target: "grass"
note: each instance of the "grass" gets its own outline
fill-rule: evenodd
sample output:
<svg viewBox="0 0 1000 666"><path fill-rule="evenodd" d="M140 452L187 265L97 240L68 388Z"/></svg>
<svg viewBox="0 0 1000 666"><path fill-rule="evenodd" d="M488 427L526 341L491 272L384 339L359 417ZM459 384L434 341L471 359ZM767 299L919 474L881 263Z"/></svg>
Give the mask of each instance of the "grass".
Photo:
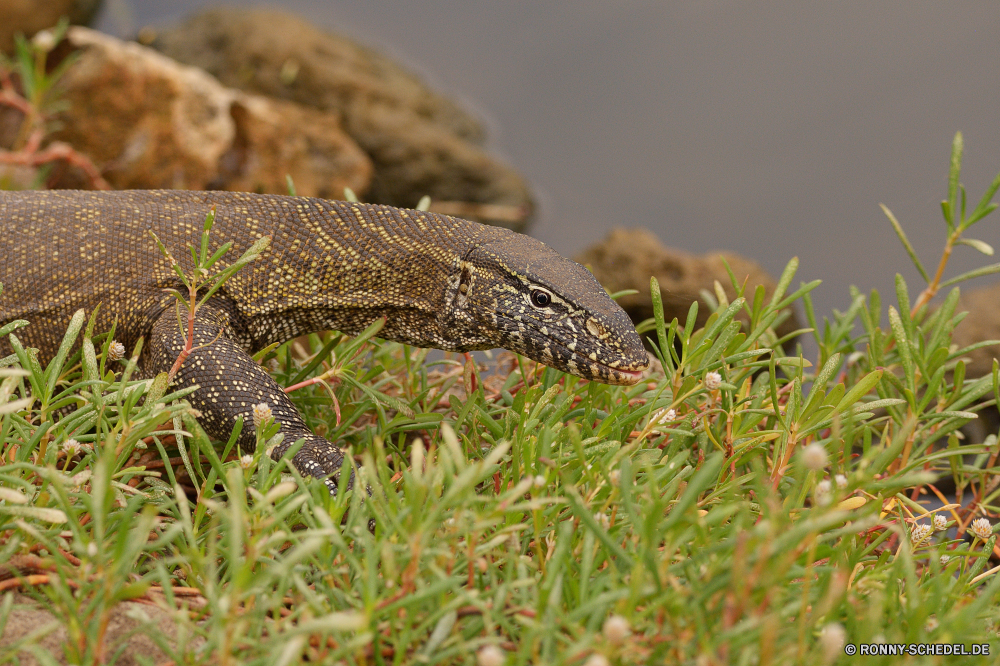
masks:
<svg viewBox="0 0 1000 666"><path fill-rule="evenodd" d="M818 321L808 295L816 282L791 288L798 262L791 260L772 296L734 281L739 298L719 301L704 327L695 330L697 303L685 322L650 320L639 327L651 340L660 365L637 387L612 387L580 380L507 353L499 355L493 375L460 356L429 363L426 351L376 339L378 323L355 340L331 332L267 351L261 359L284 387L306 383L292 395L313 430L348 447L371 494L343 489L336 497L262 454L277 429L265 422L258 426L258 454L241 458L230 443L208 442L183 399L164 382L132 380L136 359L111 360L111 335L94 336L82 311L71 323L61 352L45 369L16 341L17 322L3 328L17 353L0 373L0 629L17 614L13 591L27 593L58 617L19 642L0 647L3 664L33 653L40 663L109 663L129 648L108 628L111 611L128 599L170 610L176 634L148 629L166 656L134 655L148 663L201 664L634 664L657 663L746 664L849 663L844 644L988 643L993 662L1000 647L1000 578L990 559L997 544L991 525L1000 513L995 433L982 442L965 440L961 428L1000 399L998 375L967 379L962 350L952 346L958 290L933 307L953 246L964 243L991 254L985 242L964 242L966 230L990 213L999 178L968 217L960 184L961 136L956 136L946 213L946 249L934 277L924 270L895 218L891 221L928 283L914 301L901 277L891 306L877 293L852 293L848 309ZM803 308L818 350L814 358L789 353L773 331L791 307ZM35 639L59 626L68 633L63 654L47 655ZM900 657L865 657L865 663L899 663ZM943 657L906 656L913 663L940 663Z"/></svg>

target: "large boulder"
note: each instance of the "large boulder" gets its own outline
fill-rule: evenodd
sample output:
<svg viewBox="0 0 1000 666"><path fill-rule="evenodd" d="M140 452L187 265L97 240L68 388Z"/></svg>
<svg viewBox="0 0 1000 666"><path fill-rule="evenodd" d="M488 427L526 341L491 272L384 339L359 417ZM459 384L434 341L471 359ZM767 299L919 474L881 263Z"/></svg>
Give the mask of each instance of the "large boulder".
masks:
<svg viewBox="0 0 1000 666"><path fill-rule="evenodd" d="M664 246L654 234L643 228L627 229L618 228L613 230L604 240L588 248L575 257L575 261L588 266L600 283L611 293L634 288L638 293L620 298L618 302L635 323L654 316L650 288L650 276L655 276L660 286L666 323L676 317L683 325L692 302L700 301L697 324L702 326L710 313L701 292L715 293L716 281L722 286L730 300L736 298L723 258L739 281L747 279L747 295L751 300L756 285L763 285L769 298L777 282L755 262L730 252L711 252L699 257ZM794 313L778 327L777 333L783 336L799 328Z"/></svg>
<svg viewBox="0 0 1000 666"><path fill-rule="evenodd" d="M49 138L67 143L99 165L105 178L114 188L146 188L222 189L287 194L286 175L291 176L300 195L342 199L344 186L364 193L370 184L371 165L366 155L341 129L338 115L290 102L251 95L222 85L215 78L197 68L181 65L160 53L133 42L127 42L84 28L72 27L66 35L71 48L78 49L78 57L61 82L67 109L60 117L62 127ZM56 186L76 186L71 174Z"/></svg>
<svg viewBox="0 0 1000 666"><path fill-rule="evenodd" d="M1000 340L1000 283L962 293L955 312L968 311L967 315L954 331L953 341L960 348L988 340ZM993 358L1000 359L1000 344L977 348L967 355L966 377L981 377L992 373Z"/></svg>
<svg viewBox="0 0 1000 666"><path fill-rule="evenodd" d="M29 38L39 31L56 25L62 17L66 17L72 24L88 25L93 19L101 5L101 0L0 0L0 52L11 53L14 49L14 35L22 34Z"/></svg>
<svg viewBox="0 0 1000 666"><path fill-rule="evenodd" d="M361 146L374 163L374 175L367 201L412 208L424 194L445 205L441 212L461 211L468 216L522 230L534 206L527 184L517 173L488 154L482 146L484 132L481 124L451 101L431 91L420 79L383 55L346 38L321 31L301 19L279 11L233 9L206 10L176 26L140 32L140 40L176 60L202 68L228 86L340 114L347 133Z"/></svg>

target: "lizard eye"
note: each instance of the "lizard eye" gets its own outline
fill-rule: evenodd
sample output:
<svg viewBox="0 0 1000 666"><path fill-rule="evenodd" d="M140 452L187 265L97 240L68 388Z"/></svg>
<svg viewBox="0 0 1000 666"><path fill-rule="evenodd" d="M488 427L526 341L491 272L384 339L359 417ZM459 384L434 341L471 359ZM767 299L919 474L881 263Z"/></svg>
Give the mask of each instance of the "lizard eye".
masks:
<svg viewBox="0 0 1000 666"><path fill-rule="evenodd" d="M532 304L536 307L541 308L545 308L549 306L552 300L551 294L541 289L537 288L532 290L530 296Z"/></svg>

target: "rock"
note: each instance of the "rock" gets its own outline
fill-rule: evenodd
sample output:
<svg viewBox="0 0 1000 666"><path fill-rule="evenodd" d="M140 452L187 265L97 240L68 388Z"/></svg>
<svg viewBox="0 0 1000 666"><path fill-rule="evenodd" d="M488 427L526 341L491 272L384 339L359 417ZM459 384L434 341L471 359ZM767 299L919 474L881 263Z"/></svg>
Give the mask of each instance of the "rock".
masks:
<svg viewBox="0 0 1000 666"><path fill-rule="evenodd" d="M292 177L297 194L332 199L343 199L345 186L361 194L369 191L372 173L371 162L355 143L344 133L337 116L289 102L252 95L242 95L233 103L230 113L235 123L236 137L220 161L220 171L217 180L209 184L208 188L288 194L286 174Z"/></svg>
<svg viewBox="0 0 1000 666"><path fill-rule="evenodd" d="M223 189L287 194L286 174L291 175L299 195L342 198L344 186L364 193L371 181L371 162L341 128L337 115L285 101L274 100L227 88L200 69L181 65L151 49L80 27L72 27L67 36L70 46L81 51L61 82L67 109L60 117L62 127L49 138L67 143L93 160L114 188ZM79 184L61 181L54 186L65 187Z"/></svg>
<svg viewBox="0 0 1000 666"><path fill-rule="evenodd" d="M611 293L633 288L640 293L619 298L618 302L635 323L654 316L650 291L650 276L655 276L660 286L664 308L664 316L667 323L676 317L683 326L692 302L699 299L698 326L703 325L710 312L700 293L703 289L714 294L716 280L723 286L729 300L736 297L721 257L725 258L738 281L747 278L747 295L750 300L757 284L763 285L769 298L777 283L755 262L729 252L711 252L699 257L664 246L654 234L645 229L618 229L613 230L606 239L588 248L573 259L587 266L603 286ZM778 335L783 336L799 328L795 313L778 327ZM739 317L746 321L745 313Z"/></svg>
<svg viewBox="0 0 1000 666"><path fill-rule="evenodd" d="M454 103L428 89L422 81L386 57L345 38L323 32L296 17L274 10L212 9L191 17L180 25L157 31L144 28L139 39L178 61L205 69L226 85L340 114L347 132L374 162L374 175L368 201L412 208L424 194L447 207L463 206L463 214L522 230L534 206L524 178L486 153L482 146L484 132L481 124Z"/></svg>
<svg viewBox="0 0 1000 666"><path fill-rule="evenodd" d="M111 609L104 635L105 645L115 651L124 639L127 646L115 662L116 666L130 666L148 663L166 663L168 658L149 635L154 632L172 642L178 641L178 629L174 614L188 611L168 611L151 604L125 601L119 603ZM69 637L64 625L65 619L58 618L42 605L26 595L16 593L14 597L14 608L9 615L0 640L0 647L7 647L47 625L55 624L55 629L31 643L48 652L54 658L53 662L37 660L28 650L17 654L23 666L35 666L44 663L69 664L65 651ZM202 644L204 640L187 634L186 645L174 645L183 653ZM109 650L108 657L114 653Z"/></svg>
<svg viewBox="0 0 1000 666"><path fill-rule="evenodd" d="M976 343L988 340L1000 340L1000 309L997 305L1000 300L1000 283L962 293L956 308L956 313L967 311L967 315L954 331L953 342L960 349ZM1000 359L1000 345L992 345L974 350L964 356L967 360L966 376L970 378L978 378L992 373L993 358Z"/></svg>
<svg viewBox="0 0 1000 666"><path fill-rule="evenodd" d="M29 38L39 31L56 25L63 16L67 17L72 24L87 25L91 22L101 5L101 0L0 0L0 15L3 19L0 23L0 51L11 54L14 49L14 36L20 32Z"/></svg>

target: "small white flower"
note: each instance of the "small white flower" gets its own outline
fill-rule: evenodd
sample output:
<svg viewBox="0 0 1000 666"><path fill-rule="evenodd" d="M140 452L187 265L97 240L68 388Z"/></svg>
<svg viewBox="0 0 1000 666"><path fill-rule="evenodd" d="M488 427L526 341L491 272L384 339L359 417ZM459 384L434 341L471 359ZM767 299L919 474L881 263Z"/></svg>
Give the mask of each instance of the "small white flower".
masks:
<svg viewBox="0 0 1000 666"><path fill-rule="evenodd" d="M125 346L120 342L115 340L110 343L108 350L108 360L113 361L121 360L125 355Z"/></svg>
<svg viewBox="0 0 1000 666"><path fill-rule="evenodd" d="M610 518L606 514L602 513L595 513L594 516L595 520L605 529L608 529L610 526Z"/></svg>
<svg viewBox="0 0 1000 666"><path fill-rule="evenodd" d="M56 44L54 34L49 30L42 30L35 34L32 40L33 45L41 51L48 52L54 48Z"/></svg>
<svg viewBox="0 0 1000 666"><path fill-rule="evenodd" d="M925 630L928 632L932 632L938 628L939 623L935 616L931 615L926 619L925 624Z"/></svg>
<svg viewBox="0 0 1000 666"><path fill-rule="evenodd" d="M595 653L590 655L587 660L584 664L584 666L610 666L608 659L603 655L599 653Z"/></svg>
<svg viewBox="0 0 1000 666"><path fill-rule="evenodd" d="M506 660L505 652L497 646L493 645L487 645L478 651L476 657L477 666L502 666Z"/></svg>
<svg viewBox="0 0 1000 666"><path fill-rule="evenodd" d="M621 475L620 470L614 468L609 474L609 478L612 484L617 485L619 484Z"/></svg>
<svg viewBox="0 0 1000 666"><path fill-rule="evenodd" d="M661 409L654 414L651 420L653 425L662 425L676 420L676 411L673 409Z"/></svg>
<svg viewBox="0 0 1000 666"><path fill-rule="evenodd" d="M623 642L630 636L631 632L630 624L627 619L619 615L610 615L604 622L602 628L602 632L605 638L612 644L618 644Z"/></svg>
<svg viewBox="0 0 1000 666"><path fill-rule="evenodd" d="M821 444L814 442L805 447L801 454L802 460L806 467L812 470L817 471L824 469L828 462L828 456L825 447Z"/></svg>
<svg viewBox="0 0 1000 666"><path fill-rule="evenodd" d="M820 643L822 647L823 659L824 663L833 664L842 653L846 640L846 632L843 626L838 623L834 622L826 625L822 630L820 634Z"/></svg>
<svg viewBox="0 0 1000 666"><path fill-rule="evenodd" d="M848 484L848 481L845 475L841 474L836 474L834 479L836 486L840 489L846 488Z"/></svg>
<svg viewBox="0 0 1000 666"><path fill-rule="evenodd" d="M818 505L828 505L832 499L832 484L828 479L824 479L815 486L814 497Z"/></svg>
<svg viewBox="0 0 1000 666"><path fill-rule="evenodd" d="M240 466L244 469L249 469L253 466L254 460L254 456L251 454L244 454L240 459Z"/></svg>
<svg viewBox="0 0 1000 666"><path fill-rule="evenodd" d="M992 526L990 522L987 518L979 518L972 522L970 529L975 536L985 541L992 536Z"/></svg>
<svg viewBox="0 0 1000 666"><path fill-rule="evenodd" d="M93 558L97 556L98 552L98 545L92 541L87 544L87 553L89 557Z"/></svg>
<svg viewBox="0 0 1000 666"><path fill-rule="evenodd" d="M252 415L254 426L259 429L265 423L269 421L274 417L271 409L265 402L252 406Z"/></svg>
<svg viewBox="0 0 1000 666"><path fill-rule="evenodd" d="M939 559L940 563L942 566L946 566L950 560L952 558L948 555L941 555Z"/></svg>
<svg viewBox="0 0 1000 666"><path fill-rule="evenodd" d="M929 537L933 531L932 525L922 524L915 524L912 529L910 534L910 538L913 545L919 545Z"/></svg>
<svg viewBox="0 0 1000 666"><path fill-rule="evenodd" d="M63 443L61 447L67 456L71 457L76 455L82 450L83 446L77 439L70 438Z"/></svg>
<svg viewBox="0 0 1000 666"><path fill-rule="evenodd" d="M704 382L705 387L710 390L718 389L721 384L722 379L720 374L716 372L708 372L705 377Z"/></svg>
<svg viewBox="0 0 1000 666"><path fill-rule="evenodd" d="M534 477L533 481L533 485L538 488L544 487L546 484L546 480L545 476L539 474Z"/></svg>
<svg viewBox="0 0 1000 666"><path fill-rule="evenodd" d="M945 515L941 514L935 514L933 520L933 526L936 531L941 531L946 529L949 521Z"/></svg>

